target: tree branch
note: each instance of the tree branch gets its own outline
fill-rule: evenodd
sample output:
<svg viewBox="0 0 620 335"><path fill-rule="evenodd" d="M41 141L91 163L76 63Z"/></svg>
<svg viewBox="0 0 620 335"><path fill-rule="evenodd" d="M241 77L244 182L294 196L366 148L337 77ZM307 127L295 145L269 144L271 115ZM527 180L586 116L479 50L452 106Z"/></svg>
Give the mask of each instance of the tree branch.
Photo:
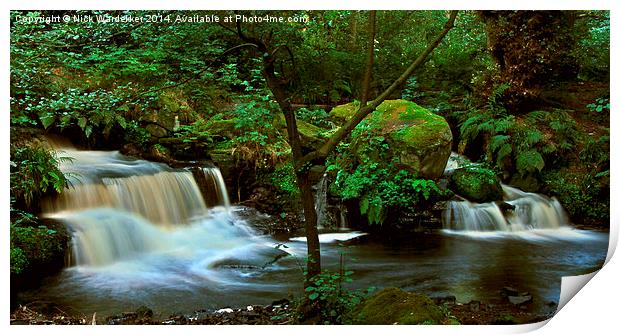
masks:
<svg viewBox="0 0 620 335"><path fill-rule="evenodd" d="M324 158L344 139L348 136L351 131L369 114L372 112L407 80L419 66L423 64L426 59L439 44L447 34L454 26L455 19L458 11L451 11L450 16L443 30L415 61L384 91L374 100L365 106L361 105L355 114L329 138L327 142L317 150L309 153L296 162L296 169L300 168L307 163L317 159Z"/></svg>

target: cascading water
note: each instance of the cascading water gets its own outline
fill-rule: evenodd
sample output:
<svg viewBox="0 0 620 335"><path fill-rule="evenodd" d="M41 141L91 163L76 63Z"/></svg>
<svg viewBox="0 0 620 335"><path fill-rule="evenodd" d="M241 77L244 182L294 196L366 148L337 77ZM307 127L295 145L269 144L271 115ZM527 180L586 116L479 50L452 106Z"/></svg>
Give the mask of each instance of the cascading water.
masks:
<svg viewBox="0 0 620 335"><path fill-rule="evenodd" d="M514 232L525 231L535 229L555 229L567 226L567 221L563 210L557 199L550 199L538 194L524 192L512 187L502 185L505 196L505 203L509 205L503 210L494 202L477 204L467 201L451 201L443 214L444 228L457 231L491 231Z"/></svg>
<svg viewBox="0 0 620 335"><path fill-rule="evenodd" d="M71 161L63 163L60 167L62 171L69 175L71 187L55 198L43 201L44 216L62 220L72 233L72 253L71 262L79 268L111 266L118 262L146 259L154 254L179 255L188 256L201 254L200 262L207 267L222 257L231 257L235 250L241 250L257 244L263 246L267 243L242 222L228 212L230 205L222 176L218 169L212 167L203 169L205 179L214 186L215 196L227 210L223 213L207 208L199 187L190 171L172 169L162 164L128 158L116 152L96 152L67 149L60 155L72 157Z"/></svg>
<svg viewBox="0 0 620 335"><path fill-rule="evenodd" d="M214 167L203 167L201 169L206 179L212 181L213 186L216 191L216 193L219 203L226 208L230 208L230 202L226 188L225 182L220 170Z"/></svg>
<svg viewBox="0 0 620 335"><path fill-rule="evenodd" d="M242 218L248 214L242 207L232 206L226 211L227 198L223 181L215 168L184 170L142 160L131 159L116 152L97 152L66 150L59 155L74 157L73 162L62 163L62 171L75 173L70 177L73 186L56 199L47 199L44 214L63 221L72 233L72 266L45 280L41 287L19 293L20 304L41 301L53 302L66 311L82 314L113 315L147 306L163 317L172 313L191 313L198 308L214 309L269 303L290 294L303 295L303 274L299 263L307 254L304 237L290 237L284 241L258 235ZM573 235L538 243L529 238L504 240L501 245L492 240L454 237L450 234L421 234L401 245L384 245L369 238L346 246L347 255L356 261L347 263L347 268L355 271L357 287L394 286L429 294L453 294L462 302L492 298L507 282L523 286L534 296L535 303L558 299L560 276L589 272L601 266L607 251L607 234L581 231L579 236ZM560 216L554 201L505 186L506 201L516 207L504 219L506 227L552 226L548 218L557 216L561 224L567 221ZM322 264L327 269L340 268L343 252L339 243L364 233L349 231L320 235ZM488 216L494 218L487 229L497 229L501 210L493 209ZM283 244L284 251L297 256L286 257L274 246ZM528 231L552 230L555 238L561 229L533 229ZM511 237L519 232L506 231ZM461 213L475 211L467 207ZM576 266L568 270L567 263Z"/></svg>
<svg viewBox="0 0 620 335"><path fill-rule="evenodd" d="M319 229L323 228L326 221L329 221L329 215L327 211L327 189L329 185L327 177L327 174L324 173L316 187L316 192L314 197L315 203L315 210L317 218L317 225Z"/></svg>
<svg viewBox="0 0 620 335"><path fill-rule="evenodd" d="M448 202L447 207L442 214L443 228L448 232L471 233L475 234L483 232L516 233L535 232L565 228L570 229L567 217L560 203L554 198L549 198L540 194L525 192L510 186L502 185L503 195L503 202L474 203L466 200ZM452 153L443 175L449 175L467 161L465 157Z"/></svg>

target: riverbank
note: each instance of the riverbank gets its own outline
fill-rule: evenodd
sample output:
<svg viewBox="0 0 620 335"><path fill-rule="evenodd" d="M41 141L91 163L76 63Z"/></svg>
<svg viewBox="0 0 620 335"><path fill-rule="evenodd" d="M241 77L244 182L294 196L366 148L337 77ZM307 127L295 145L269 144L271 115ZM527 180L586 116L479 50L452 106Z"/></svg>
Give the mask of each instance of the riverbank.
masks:
<svg viewBox="0 0 620 335"><path fill-rule="evenodd" d="M134 311L129 311L112 316L108 316L69 314L56 305L36 302L17 307L11 314L10 325L294 325L299 323L294 314L294 309L286 298L268 305L252 305L241 308L223 308L216 310L199 310L189 315L181 314L174 314L164 317L154 315L153 311L147 307L141 307ZM509 302L491 304L477 301L472 301L466 304L454 303L450 301L437 301L461 324L474 325L497 324L523 324L539 322L552 317L557 306L555 303L548 303L548 310L543 312L529 311L527 305L516 305Z"/></svg>

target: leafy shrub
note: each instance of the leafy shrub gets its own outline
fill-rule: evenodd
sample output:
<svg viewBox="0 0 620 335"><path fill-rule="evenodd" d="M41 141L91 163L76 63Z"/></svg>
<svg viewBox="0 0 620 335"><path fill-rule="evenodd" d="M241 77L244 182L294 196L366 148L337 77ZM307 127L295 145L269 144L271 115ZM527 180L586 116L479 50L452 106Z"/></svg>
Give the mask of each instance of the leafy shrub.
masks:
<svg viewBox="0 0 620 335"><path fill-rule="evenodd" d="M610 102L608 98L597 98L594 102L589 104L586 106L590 111L594 113L605 114L609 114L610 110Z"/></svg>
<svg viewBox="0 0 620 335"><path fill-rule="evenodd" d="M481 149L483 159L505 176L516 174L523 178L530 176L539 176L545 167L565 163L565 154L570 152L574 147L580 136L576 129L576 123L565 111L557 110L552 112L540 111L533 111L519 118L508 114L504 106L498 101L508 85L499 85L490 97L484 109L478 110L474 109L461 115L459 151L464 152L468 149ZM476 144L483 142L482 149Z"/></svg>
<svg viewBox="0 0 620 335"><path fill-rule="evenodd" d="M56 261L58 258L63 259L67 241L66 235L62 234L55 230L42 225L35 227L30 226L26 227L19 226L15 224L11 224L10 230L11 260L11 273L16 274L20 274L29 267L40 265L46 265Z"/></svg>
<svg viewBox="0 0 620 335"><path fill-rule="evenodd" d="M58 165L61 161L69 159L65 157L58 157L54 154L43 147L35 146L16 147L11 146L11 171L10 175L11 187L11 197L20 205L31 206L35 199L39 199L42 195L55 192L60 193L68 184L64 174L59 170Z"/></svg>
<svg viewBox="0 0 620 335"><path fill-rule="evenodd" d="M277 165L275 169L271 174L271 181L275 187L283 193L295 196L299 194L299 189L297 185L295 173L292 161L288 161L285 163Z"/></svg>
<svg viewBox="0 0 620 335"><path fill-rule="evenodd" d="M339 272L333 272L328 270L324 270L319 274L310 279L309 285L305 289L308 298L312 303L320 306L321 316L321 321L325 324L342 324L347 313L354 309L358 304L374 290L374 288L370 288L366 290L351 290L343 287L343 284L352 282L352 277L353 271L347 271L343 270Z"/></svg>
<svg viewBox="0 0 620 335"><path fill-rule="evenodd" d="M10 254L10 274L17 274L21 273L28 264L28 260L23 250L18 247L14 247L11 243Z"/></svg>
<svg viewBox="0 0 620 335"><path fill-rule="evenodd" d="M331 129L335 126L329 119L329 114L325 110L321 108L313 109L304 108L300 108L296 111L296 115L299 120L302 120L319 127Z"/></svg>
<svg viewBox="0 0 620 335"><path fill-rule="evenodd" d="M337 147L336 152L328 160L326 172L336 173L335 180L330 187L330 193L345 200L358 199L361 214L366 215L370 224L382 224L390 208L409 207L425 204L446 196L446 192L440 189L434 181L420 178L414 175L410 171L399 168L395 157L388 157L388 151L389 145L382 136L367 135L371 137L366 143L370 144L361 149L379 153L379 157L372 157L362 154L361 161L353 157L351 145L347 143L342 143ZM370 150L372 146L382 150Z"/></svg>
<svg viewBox="0 0 620 335"><path fill-rule="evenodd" d="M551 171L542 175L549 194L557 197L571 218L571 219L586 223L605 224L609 222L610 214L609 188L604 186L600 179L602 176L598 176L593 172L586 173L574 172Z"/></svg>

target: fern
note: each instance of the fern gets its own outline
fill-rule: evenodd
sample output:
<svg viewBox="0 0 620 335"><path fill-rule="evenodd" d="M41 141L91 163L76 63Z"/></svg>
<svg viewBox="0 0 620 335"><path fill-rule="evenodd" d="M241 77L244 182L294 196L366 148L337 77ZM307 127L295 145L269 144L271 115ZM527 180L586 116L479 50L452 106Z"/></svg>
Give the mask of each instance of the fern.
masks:
<svg viewBox="0 0 620 335"><path fill-rule="evenodd" d="M496 135L491 138L490 142L489 147L492 152L495 152L498 148L506 143L511 137L512 136L506 135Z"/></svg>
<svg viewBox="0 0 620 335"><path fill-rule="evenodd" d="M543 135L540 131L536 130L526 130L524 134L524 142L528 147L532 147L543 140Z"/></svg>
<svg viewBox="0 0 620 335"><path fill-rule="evenodd" d="M499 168L504 169L504 159L507 157L511 157L509 156L512 152L513 150L511 144L504 144L499 150L497 154L496 160L496 164Z"/></svg>
<svg viewBox="0 0 620 335"><path fill-rule="evenodd" d="M526 119L527 121L535 123L537 122L544 121L548 119L550 113L545 111L534 111L527 114Z"/></svg>
<svg viewBox="0 0 620 335"><path fill-rule="evenodd" d="M495 131L499 133L500 132L506 132L515 127L515 117L511 115L497 120L495 120Z"/></svg>
<svg viewBox="0 0 620 335"><path fill-rule="evenodd" d="M532 149L517 153L516 166L518 171L523 174L539 172L544 168L545 164L544 160L541 154L537 150Z"/></svg>
<svg viewBox="0 0 620 335"><path fill-rule="evenodd" d="M480 124L477 128L478 132L488 133L492 135L495 133L495 126L493 118L485 122Z"/></svg>

